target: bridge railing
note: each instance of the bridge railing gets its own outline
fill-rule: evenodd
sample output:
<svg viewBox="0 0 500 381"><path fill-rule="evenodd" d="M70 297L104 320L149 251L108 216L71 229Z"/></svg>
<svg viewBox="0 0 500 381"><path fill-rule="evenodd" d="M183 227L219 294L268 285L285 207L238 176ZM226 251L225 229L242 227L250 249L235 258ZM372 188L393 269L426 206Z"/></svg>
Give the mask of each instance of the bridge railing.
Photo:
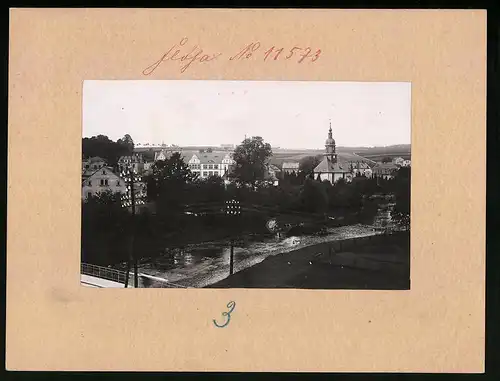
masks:
<svg viewBox="0 0 500 381"><path fill-rule="evenodd" d="M126 272L120 270L86 263L81 263L81 274L87 275L116 282L125 285L126 276ZM187 287L178 284L165 281L156 281L154 288L185 288ZM134 274L130 271L129 277L129 281L128 286L133 287ZM145 287L144 285L140 286L142 282L138 282L140 287ZM138 277L141 277L140 273Z"/></svg>
<svg viewBox="0 0 500 381"><path fill-rule="evenodd" d="M81 274L92 276L116 282L125 285L126 278L126 274L124 271L91 264L81 263ZM132 275L129 278L129 285L132 285Z"/></svg>

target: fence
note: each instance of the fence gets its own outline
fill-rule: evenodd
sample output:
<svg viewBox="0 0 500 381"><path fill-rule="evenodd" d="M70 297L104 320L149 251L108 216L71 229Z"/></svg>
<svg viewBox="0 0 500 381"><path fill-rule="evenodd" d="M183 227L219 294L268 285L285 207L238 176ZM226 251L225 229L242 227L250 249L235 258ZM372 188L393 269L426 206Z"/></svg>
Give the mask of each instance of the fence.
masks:
<svg viewBox="0 0 500 381"><path fill-rule="evenodd" d="M126 276L126 272L114 269L86 263L81 263L81 274L92 276L116 282L125 285ZM149 281L147 276L139 274L139 287L144 288L186 288L186 287L178 284L165 281ZM134 287L134 274L132 270L129 275L129 280L128 287ZM147 285L149 282L151 285Z"/></svg>
<svg viewBox="0 0 500 381"><path fill-rule="evenodd" d="M92 276L116 282L125 285L126 276L126 272L114 269L86 263L81 263L81 274ZM133 286L133 275L131 272L129 279L129 286Z"/></svg>

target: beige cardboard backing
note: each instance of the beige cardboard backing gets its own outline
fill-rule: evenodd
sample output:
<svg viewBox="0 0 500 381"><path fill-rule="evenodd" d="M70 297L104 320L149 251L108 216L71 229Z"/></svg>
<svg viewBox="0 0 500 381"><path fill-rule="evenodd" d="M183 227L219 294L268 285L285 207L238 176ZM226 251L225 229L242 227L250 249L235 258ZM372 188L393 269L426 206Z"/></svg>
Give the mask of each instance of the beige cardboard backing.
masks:
<svg viewBox="0 0 500 381"><path fill-rule="evenodd" d="M11 9L9 92L7 327L6 367L12 370L122 370L335 371L482 372L484 365L486 32L486 11L240 10ZM86 79L184 79L400 81L412 82L412 291L373 291L106 289L82 288L79 282L80 242L80 183L82 112L82 82ZM314 63L297 64L291 60L265 62L257 58L235 63L226 59L254 40L266 46L309 46L322 49L322 56ZM141 72L184 36L208 52L221 52L225 58L193 65L182 75L176 62L166 62L147 78ZM229 299L237 302L229 327L216 329L211 319L219 319Z"/></svg>

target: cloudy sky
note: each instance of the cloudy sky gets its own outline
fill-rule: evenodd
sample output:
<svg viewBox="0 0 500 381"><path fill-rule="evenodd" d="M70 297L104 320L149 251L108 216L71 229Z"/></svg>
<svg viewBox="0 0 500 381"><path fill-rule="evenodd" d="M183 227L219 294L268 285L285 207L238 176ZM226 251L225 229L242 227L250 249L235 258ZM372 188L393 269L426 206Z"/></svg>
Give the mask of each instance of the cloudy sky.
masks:
<svg viewBox="0 0 500 381"><path fill-rule="evenodd" d="M202 145L239 144L246 136L261 136L273 146L285 148L323 148L331 119L334 138L339 146L382 146L396 144L409 144L411 133L411 83L266 81L155 81L149 80L127 81L84 81L83 100L83 137L103 134L115 141L128 132L136 143L149 143L185 145Z"/></svg>

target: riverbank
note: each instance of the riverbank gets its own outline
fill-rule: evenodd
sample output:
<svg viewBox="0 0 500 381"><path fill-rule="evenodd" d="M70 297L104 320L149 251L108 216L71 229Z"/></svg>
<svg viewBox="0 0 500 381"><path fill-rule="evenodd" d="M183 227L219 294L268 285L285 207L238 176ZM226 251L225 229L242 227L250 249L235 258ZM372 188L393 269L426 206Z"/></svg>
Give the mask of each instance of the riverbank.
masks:
<svg viewBox="0 0 500 381"><path fill-rule="evenodd" d="M210 285L206 288L290 288L313 289L410 289L410 273L409 232L399 232L391 235L380 235L323 243L305 247L286 253L269 257L254 266L244 269L225 279Z"/></svg>
<svg viewBox="0 0 500 381"><path fill-rule="evenodd" d="M201 246L187 247L183 250L177 251L171 255L166 255L149 262L139 264L139 269L142 273L167 280L169 282L174 282L186 287L205 287L229 277L230 248L227 242L217 242L205 243ZM256 265L271 256L279 255L302 248L328 242L344 241L349 238L362 237L379 234L373 227L365 225L353 225L336 228L329 228L325 236L292 236L284 238L270 237L265 239L257 237L247 242L238 242L234 249L234 271L238 272ZM158 282L152 282L149 287L159 287Z"/></svg>

